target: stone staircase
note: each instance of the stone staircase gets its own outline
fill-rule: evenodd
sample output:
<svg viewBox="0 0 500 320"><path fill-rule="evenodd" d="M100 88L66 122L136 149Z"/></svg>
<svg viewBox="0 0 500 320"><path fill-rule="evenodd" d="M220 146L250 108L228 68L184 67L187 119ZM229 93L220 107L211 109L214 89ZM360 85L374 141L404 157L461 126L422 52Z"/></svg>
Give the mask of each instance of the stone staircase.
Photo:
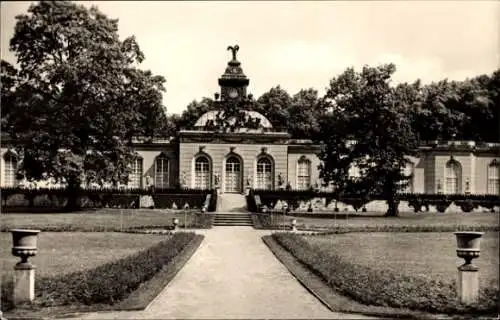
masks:
<svg viewBox="0 0 500 320"><path fill-rule="evenodd" d="M248 213L246 206L246 200L245 196L241 194L231 193L219 193L217 200L217 212L230 213L234 212L235 213Z"/></svg>
<svg viewBox="0 0 500 320"><path fill-rule="evenodd" d="M241 194L229 193L222 193L218 195L217 203L218 201L217 210L214 215L213 226L253 226L253 223L251 217L248 213L246 206L246 200L245 196Z"/></svg>
<svg viewBox="0 0 500 320"><path fill-rule="evenodd" d="M253 223L250 215L241 213L240 214L230 213L216 213L213 222L213 226L253 226Z"/></svg>

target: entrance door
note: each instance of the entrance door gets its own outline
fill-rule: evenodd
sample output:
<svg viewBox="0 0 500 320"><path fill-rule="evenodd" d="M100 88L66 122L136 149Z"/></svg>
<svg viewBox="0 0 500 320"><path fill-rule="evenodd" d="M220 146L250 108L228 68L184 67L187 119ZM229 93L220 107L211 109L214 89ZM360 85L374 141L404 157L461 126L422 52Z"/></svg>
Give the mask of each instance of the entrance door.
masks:
<svg viewBox="0 0 500 320"><path fill-rule="evenodd" d="M232 156L227 159L225 169L225 192L232 193L241 193L241 163L237 157Z"/></svg>

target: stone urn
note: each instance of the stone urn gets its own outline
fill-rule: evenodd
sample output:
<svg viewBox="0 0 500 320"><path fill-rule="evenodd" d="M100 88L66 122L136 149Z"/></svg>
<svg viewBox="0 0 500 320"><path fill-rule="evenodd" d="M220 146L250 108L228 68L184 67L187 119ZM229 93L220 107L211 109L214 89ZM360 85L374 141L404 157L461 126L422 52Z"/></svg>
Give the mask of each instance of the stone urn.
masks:
<svg viewBox="0 0 500 320"><path fill-rule="evenodd" d="M471 265L471 261L475 258L479 257L480 253L480 242L481 238L484 233L483 232L465 231L461 231L459 232L454 232L457 242L457 247L456 251L458 257L462 258L466 261L464 265Z"/></svg>
<svg viewBox="0 0 500 320"><path fill-rule="evenodd" d="M19 229L12 229L11 231L13 238L13 242L12 253L13 255L21 258L21 260L18 264L28 264L28 258L36 255L37 251L37 237L41 230Z"/></svg>

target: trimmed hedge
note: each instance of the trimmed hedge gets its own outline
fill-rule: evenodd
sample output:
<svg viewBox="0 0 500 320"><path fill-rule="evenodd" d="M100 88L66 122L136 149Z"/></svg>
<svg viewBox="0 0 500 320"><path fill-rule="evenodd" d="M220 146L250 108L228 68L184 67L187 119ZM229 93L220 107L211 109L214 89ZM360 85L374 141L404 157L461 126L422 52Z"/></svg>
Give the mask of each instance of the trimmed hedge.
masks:
<svg viewBox="0 0 500 320"><path fill-rule="evenodd" d="M143 283L149 280L185 248L195 237L195 233L175 233L172 237L138 253L119 260L104 264L94 269L72 273L63 276L37 279L36 284L34 305L41 307L48 307L75 304L89 305L98 304L105 304L112 305L122 300L135 290ZM2 307L8 310L13 308L12 298L12 281L2 285Z"/></svg>
<svg viewBox="0 0 500 320"><path fill-rule="evenodd" d="M467 231L471 231L471 230L484 232L491 231L500 231L500 226L496 225L470 224L443 225L437 224L431 224L425 225L419 224L397 225L381 225L377 224L373 225L366 224L362 225L332 225L323 227L315 226L304 226L300 224L300 220L298 220L297 229L304 231L318 232L324 234L338 234L352 232L444 232ZM253 214L252 218L257 229L266 229L268 230L283 229L282 218L282 214L274 214L274 218L272 219L270 214ZM291 229L291 221L285 224L285 229ZM297 218L294 216L285 216L291 220Z"/></svg>
<svg viewBox="0 0 500 320"><path fill-rule="evenodd" d="M139 208L140 201L140 197L146 195L151 195L154 200L156 208L172 208L174 203L177 208L182 208L186 202L190 208L197 208L201 209L208 194L212 196L211 202L208 210L213 212L216 202L216 194L214 190L209 190L172 188L168 189L132 189L104 188L102 189L80 189L78 192L80 207L93 208L107 207L116 208ZM17 207L22 208L40 208L41 206L55 210L63 209L67 199L69 191L63 188L45 188L35 189L13 188L0 188L2 200L2 206L4 209ZM22 205L7 206L7 201L9 197L16 195L22 196L25 200ZM44 205L35 203L35 198L45 197Z"/></svg>
<svg viewBox="0 0 500 320"><path fill-rule="evenodd" d="M333 289L362 303L367 305L386 306L437 313L458 314L497 314L499 288L491 287L481 289L479 302L474 305L461 304L456 298L456 288L454 283L422 276L409 276L397 273L390 270L379 270L364 265L347 262L334 254L320 249L310 244L297 234L281 233L273 234L273 238L313 272L327 282Z"/></svg>
<svg viewBox="0 0 500 320"><path fill-rule="evenodd" d="M295 210L301 201L308 201L317 198L325 198L327 207L331 201L336 200L353 206L357 210L372 201L382 201L386 200L382 194L370 194L366 195L358 194L342 194L334 192L322 192L311 190L255 190L251 189L247 199L247 207L254 212L262 212L262 207L273 208L279 200L287 202L291 210ZM423 206L427 208L431 205L436 206L439 212L444 212L448 207L453 202L462 208L465 212L469 212L474 208L481 206L493 210L495 206L500 206L500 195L462 194L429 194L407 193L400 193L395 197L400 201L408 201L409 206L413 207L415 212L420 212Z"/></svg>

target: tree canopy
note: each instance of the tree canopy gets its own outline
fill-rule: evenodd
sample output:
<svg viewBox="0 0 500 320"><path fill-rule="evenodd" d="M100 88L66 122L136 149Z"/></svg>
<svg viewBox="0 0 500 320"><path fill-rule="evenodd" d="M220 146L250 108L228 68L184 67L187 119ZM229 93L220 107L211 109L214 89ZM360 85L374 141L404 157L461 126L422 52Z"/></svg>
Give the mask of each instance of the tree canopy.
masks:
<svg viewBox="0 0 500 320"><path fill-rule="evenodd" d="M410 177L404 175L402 170L409 162L408 157L416 153L418 146L418 140L411 123L411 117L407 116L408 112L417 101L414 86L402 85L393 88L390 84L391 76L396 70L393 64L376 67L365 67L358 73L351 67L341 75L332 79L326 94L326 101L331 111L323 118L321 131L322 137L322 150L319 155L322 162L320 166L320 174L325 183L333 182L339 192L355 192L363 194L374 192L384 194L389 204L388 215L397 215L397 204L396 193ZM353 167L359 168L359 176L355 178L349 177L349 170Z"/></svg>
<svg viewBox="0 0 500 320"><path fill-rule="evenodd" d="M166 124L166 118L161 102L165 79L136 67L145 59L134 36L120 40L118 33L118 20L108 18L95 7L88 8L68 1L47 2L43 1L30 6L27 14L18 15L14 35L10 42L10 49L16 54L19 71L2 60L2 111L7 118L2 119L2 129L16 141L16 146L22 159L20 170L27 179L34 180L50 178L67 184L68 188L77 188L82 181L99 183L110 182L114 184L126 182L129 171L129 163L133 157L132 142L135 136L155 136L161 132L155 128Z"/></svg>

